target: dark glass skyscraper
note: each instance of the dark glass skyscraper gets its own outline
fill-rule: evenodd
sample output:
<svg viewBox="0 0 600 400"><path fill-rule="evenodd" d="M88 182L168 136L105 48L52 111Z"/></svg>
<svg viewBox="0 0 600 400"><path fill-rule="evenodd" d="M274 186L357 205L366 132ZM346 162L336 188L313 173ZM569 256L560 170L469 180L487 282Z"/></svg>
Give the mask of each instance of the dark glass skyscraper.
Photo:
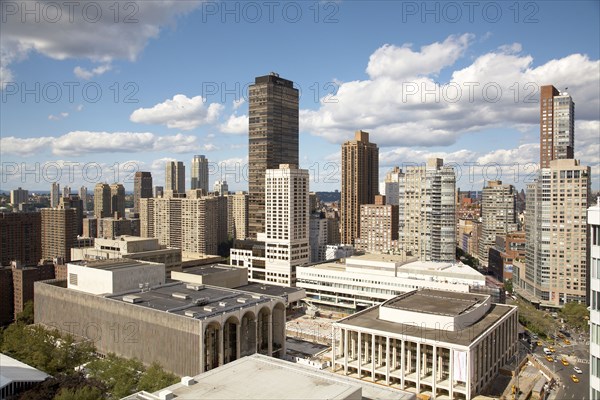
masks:
<svg viewBox="0 0 600 400"><path fill-rule="evenodd" d="M151 172L137 171L134 177L134 212L139 213L140 211L139 204L141 198L149 198L153 196L152 189L153 191L153 184Z"/></svg>
<svg viewBox="0 0 600 400"><path fill-rule="evenodd" d="M248 237L256 239L257 233L265 231L265 170L278 168L280 164L299 164L299 91L293 87L293 82L279 77L275 72L268 75L255 78L255 83L249 87L249 216L249 228Z"/></svg>

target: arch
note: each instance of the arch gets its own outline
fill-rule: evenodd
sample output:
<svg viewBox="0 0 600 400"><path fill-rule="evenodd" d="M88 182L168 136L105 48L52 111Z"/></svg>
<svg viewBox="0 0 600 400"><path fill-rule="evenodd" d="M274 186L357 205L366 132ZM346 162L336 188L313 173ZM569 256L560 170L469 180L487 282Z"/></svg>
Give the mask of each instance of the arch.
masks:
<svg viewBox="0 0 600 400"><path fill-rule="evenodd" d="M285 356L286 327L285 325L286 319L285 315L286 313L286 309L285 305L281 302L277 302L275 306L272 311L272 332L273 342L273 356L281 358Z"/></svg>
<svg viewBox="0 0 600 400"><path fill-rule="evenodd" d="M257 315L257 343L258 347L257 351L262 354L268 354L269 348L269 334L271 326L270 322L271 312L268 306L263 306L259 311Z"/></svg>
<svg viewBox="0 0 600 400"><path fill-rule="evenodd" d="M238 343L240 339L239 331L240 323L239 319L233 315L227 318L223 325L223 348L224 364L236 360L239 356Z"/></svg>
<svg viewBox="0 0 600 400"><path fill-rule="evenodd" d="M213 321L206 325L204 332L204 371L208 371L215 368L219 367L219 352L221 336L221 326L217 321Z"/></svg>
<svg viewBox="0 0 600 400"><path fill-rule="evenodd" d="M241 319L241 330L240 334L241 342L241 346L240 357L247 356L256 353L256 317L253 311L246 311L243 315Z"/></svg>

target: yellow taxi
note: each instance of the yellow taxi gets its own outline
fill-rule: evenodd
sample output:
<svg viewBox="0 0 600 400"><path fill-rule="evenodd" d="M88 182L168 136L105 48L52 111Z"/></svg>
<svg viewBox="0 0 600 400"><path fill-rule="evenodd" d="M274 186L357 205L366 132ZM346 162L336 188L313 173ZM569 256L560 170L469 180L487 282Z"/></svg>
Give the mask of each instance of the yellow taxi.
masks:
<svg viewBox="0 0 600 400"><path fill-rule="evenodd" d="M548 349L549 350L554 353L556 351L554 347L553 346L549 346Z"/></svg>
<svg viewBox="0 0 600 400"><path fill-rule="evenodd" d="M571 375L571 380L575 383L579 383L579 379L576 375L572 374L574 375Z"/></svg>
<svg viewBox="0 0 600 400"><path fill-rule="evenodd" d="M551 356L547 355L546 357L545 355L546 360L549 362L554 362L554 358Z"/></svg>
<svg viewBox="0 0 600 400"><path fill-rule="evenodd" d="M570 340L566 339L563 340L564 344L569 345L571 344Z"/></svg>
<svg viewBox="0 0 600 400"><path fill-rule="evenodd" d="M536 342L537 346L543 346L543 342L539 340Z"/></svg>
<svg viewBox="0 0 600 400"><path fill-rule="evenodd" d="M567 358L563 358L562 357L561 362L564 366L568 366L569 364L569 362L565 359Z"/></svg>

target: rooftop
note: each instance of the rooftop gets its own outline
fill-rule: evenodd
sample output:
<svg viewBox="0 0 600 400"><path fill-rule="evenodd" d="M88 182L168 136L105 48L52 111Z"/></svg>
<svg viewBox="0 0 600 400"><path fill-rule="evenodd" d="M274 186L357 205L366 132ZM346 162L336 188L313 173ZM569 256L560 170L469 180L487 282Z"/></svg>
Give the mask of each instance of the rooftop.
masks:
<svg viewBox="0 0 600 400"><path fill-rule="evenodd" d="M223 288L212 286L193 284L182 282L172 282L146 290L131 291L125 294L118 294L106 296L108 298L138 306L171 313L197 319L207 317L242 308L253 306L257 304L270 302L271 298L240 290Z"/></svg>
<svg viewBox="0 0 600 400"><path fill-rule="evenodd" d="M501 304L491 304L484 316L474 323L462 329L458 329L453 331L430 328L408 324L384 320L379 318L379 306L373 307L340 320L335 325L354 327L393 333L395 335L399 335L409 337L418 337L423 340L437 341L454 344L461 346L469 346L481 335L495 323L516 308L515 307ZM465 296L476 296L478 295L459 293L451 293L454 295ZM437 308L441 307L441 302L436 303ZM431 307L430 303L427 307Z"/></svg>
<svg viewBox="0 0 600 400"><path fill-rule="evenodd" d="M194 275L204 276L212 274L221 272L238 270L238 268L222 264L206 264L208 265L203 265L187 268L181 272Z"/></svg>
<svg viewBox="0 0 600 400"><path fill-rule="evenodd" d="M369 253L361 255L355 255L346 259L347 260L355 261L385 262L398 263L402 263L413 262L419 259L416 257L403 255L387 254L382 254Z"/></svg>
<svg viewBox="0 0 600 400"><path fill-rule="evenodd" d="M383 307L398 309L428 314L433 314L449 316L456 316L464 313L470 310L478 304L482 303L490 296L468 293L459 293L425 289L423 290L410 292L394 298L382 304Z"/></svg>
<svg viewBox="0 0 600 400"><path fill-rule="evenodd" d="M68 262L71 264L82 266L95 269L110 270L116 270L129 268L139 266L150 264L149 262L135 260L129 259L109 259L105 260L90 261L82 260Z"/></svg>
<svg viewBox="0 0 600 400"><path fill-rule="evenodd" d="M157 394L165 390L172 392L178 400L201 399L205 400L228 399L284 400L289 399L317 400L328 399L334 400L351 398L358 390L362 390L362 399L367 400L407 400L415 398L414 394L359 380L350 377L346 377L258 354L254 354L229 363L194 377L195 383L189 386L179 383L159 391L154 394L140 393L129 396L123 400L158 399Z"/></svg>
<svg viewBox="0 0 600 400"><path fill-rule="evenodd" d="M19 361L7 355L0 353L0 389L14 382L40 382L45 380L49 375L37 369Z"/></svg>

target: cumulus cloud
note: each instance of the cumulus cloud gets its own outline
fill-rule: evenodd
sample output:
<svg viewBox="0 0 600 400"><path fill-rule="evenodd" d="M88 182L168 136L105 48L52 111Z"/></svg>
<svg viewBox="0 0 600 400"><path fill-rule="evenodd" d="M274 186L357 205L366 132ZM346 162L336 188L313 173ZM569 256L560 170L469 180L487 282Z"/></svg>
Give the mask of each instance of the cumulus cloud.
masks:
<svg viewBox="0 0 600 400"><path fill-rule="evenodd" d="M148 124L158 124L173 128L185 130L190 130L202 125L215 123L224 107L222 104L212 103L207 107L204 99L200 96L189 98L182 94L178 94L171 98L150 108L140 108L136 110L131 114L130 119L132 122Z"/></svg>
<svg viewBox="0 0 600 400"><path fill-rule="evenodd" d="M233 109L236 110L246 102L245 98L241 97L240 98L233 101Z"/></svg>
<svg viewBox="0 0 600 400"><path fill-rule="evenodd" d="M169 0L159 2L137 1L120 4L119 15L115 14L113 2L94 2L92 6L84 7L86 3L69 6L59 2L50 4L43 1L35 1L27 2L27 10L38 10L38 19L31 15L23 19L22 14L25 3L15 3L11 6L3 7L2 34L0 38L0 51L1 55L0 68L1 87L5 86L6 82L13 81L15 77L10 68L12 64L26 58L32 51L57 60L74 58L85 59L105 65L116 59L134 61L150 39L156 38L164 27L174 24L177 17L189 13L200 5L201 1L185 1ZM80 70L85 76L86 70Z"/></svg>
<svg viewBox="0 0 600 400"><path fill-rule="evenodd" d="M539 123L539 92L542 85L553 84L561 90L568 86L576 104L576 120L581 121L598 121L600 102L596 92L600 82L597 72L600 68L600 61L583 54L574 54L536 66L532 56L522 53L522 46L517 43L505 45L476 57L465 67L451 69L464 54L473 38L469 33L461 36L450 36L446 40L421 47L419 51L412 50L409 45L398 47L386 45L378 49L371 55L367 68L369 79L341 83L335 96L337 102L331 103L322 98L317 110L300 110L300 130L324 138L333 143L340 144L352 137L352 132L358 129L370 131L372 141L382 146L422 146L433 147L453 144L466 133L476 133L491 129L505 128L523 131L534 130ZM437 82L435 77L444 68L450 77L449 82Z"/></svg>
<svg viewBox="0 0 600 400"><path fill-rule="evenodd" d="M55 121L58 120L65 118L69 116L69 113L67 112L62 112L54 116L53 114L52 114L48 116L48 119L51 120Z"/></svg>
<svg viewBox="0 0 600 400"><path fill-rule="evenodd" d="M101 75L111 70L112 66L109 64L104 64L89 70L82 67L78 66L74 68L74 73L77 77L81 79L88 80L95 76Z"/></svg>
<svg viewBox="0 0 600 400"><path fill-rule="evenodd" d="M233 134L246 134L248 131L249 119L247 115L236 116L235 114L229 117L227 121L219 126L219 130L224 133Z"/></svg>
<svg viewBox="0 0 600 400"><path fill-rule="evenodd" d="M58 137L24 138L8 137L0 139L0 147L2 154L12 154L22 156L28 156L41 153L48 148L53 155L65 155L99 153L115 153L122 152L129 153L153 151L168 151L176 153L184 153L198 148L195 136L179 134L171 136L160 136L147 132L107 132L73 131Z"/></svg>

